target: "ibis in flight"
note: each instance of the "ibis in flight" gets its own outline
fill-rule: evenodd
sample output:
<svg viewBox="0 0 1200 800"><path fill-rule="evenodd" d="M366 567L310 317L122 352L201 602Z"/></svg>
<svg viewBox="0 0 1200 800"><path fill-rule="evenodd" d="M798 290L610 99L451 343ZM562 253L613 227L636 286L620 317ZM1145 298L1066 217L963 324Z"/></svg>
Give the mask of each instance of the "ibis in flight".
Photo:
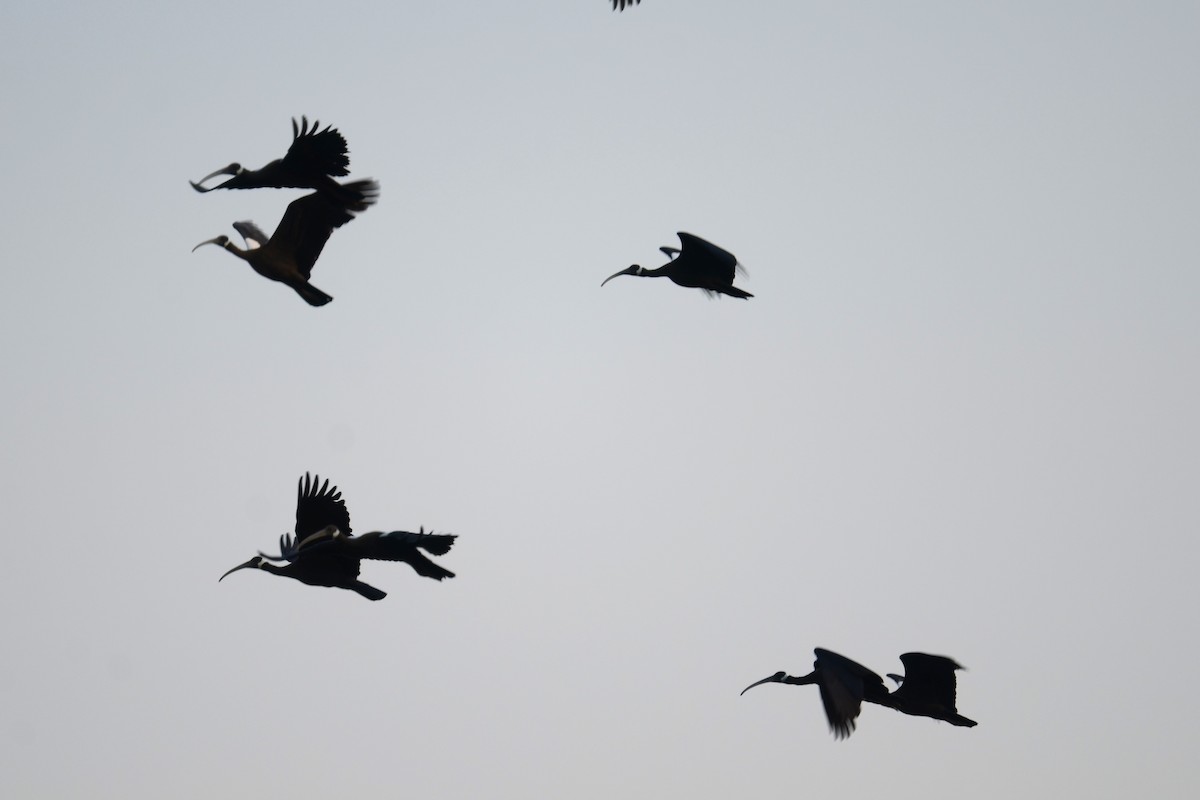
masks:
<svg viewBox="0 0 1200 800"><path fill-rule="evenodd" d="M656 269L647 269L635 264L608 277L601 285L621 275L631 275L647 277L667 277L677 285L702 289L707 295L721 294L746 299L754 296L732 285L736 273L744 271L733 254L697 236L684 232L678 232L682 249L664 246L659 249L670 258L668 263Z"/></svg>
<svg viewBox="0 0 1200 800"><path fill-rule="evenodd" d="M281 555L269 556L261 552L247 561L227 571L219 580L238 570L252 568L295 579L310 585L342 588L354 591L370 600L382 600L386 593L361 581L358 577L361 559L407 562L419 575L440 581L456 575L430 560L422 551L437 556L445 555L454 543L456 535L419 532L396 531L386 532L376 531L357 536L352 535L348 511L337 487L307 473L299 482L294 536L286 533L280 537Z"/></svg>
<svg viewBox="0 0 1200 800"><path fill-rule="evenodd" d="M248 263L258 274L291 287L311 306L323 306L334 298L309 283L313 266L334 229L352 220L355 214L375 203L380 188L374 180L361 180L346 184L346 188L360 198L349 205L325 192L318 191L295 200L290 204L272 236L268 237L250 221L234 222L233 227L244 237L246 249L238 248L225 234L200 243L193 250L207 244L219 245Z"/></svg>
<svg viewBox="0 0 1200 800"><path fill-rule="evenodd" d="M349 158L346 140L340 132L330 126L320 129L317 120L310 126L303 115L301 125L292 119L293 141L284 157L270 162L258 170L249 170L236 162L210 173L198 182L188 181L196 191L204 193L217 189L288 188L306 188L325 192L348 205L364 199L357 191L356 183L342 184L333 179L349 175ZM232 176L227 180L210 188L203 186L204 182L220 175Z"/></svg>
<svg viewBox="0 0 1200 800"><path fill-rule="evenodd" d="M907 653L899 656L907 671L904 677L888 675L901 684L895 691L889 692L880 676L857 662L831 651L817 648L813 671L806 676L790 676L782 671L751 684L742 693L762 684L772 682L799 685L817 684L828 722L836 739L846 738L854 731L863 701L885 706L910 715L932 717L958 726L973 727L978 723L958 714L956 707L956 686L955 671L963 668L950 658L920 653Z"/></svg>

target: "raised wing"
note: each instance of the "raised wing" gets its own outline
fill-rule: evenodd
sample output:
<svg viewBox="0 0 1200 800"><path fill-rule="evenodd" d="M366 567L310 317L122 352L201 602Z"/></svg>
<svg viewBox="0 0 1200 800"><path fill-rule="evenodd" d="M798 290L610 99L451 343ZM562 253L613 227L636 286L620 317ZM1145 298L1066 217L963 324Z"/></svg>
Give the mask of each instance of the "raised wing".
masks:
<svg viewBox="0 0 1200 800"><path fill-rule="evenodd" d="M736 272L743 271L734 255L720 247L697 236L684 232L677 232L683 246L679 258L686 262L686 269L691 273L690 280L694 281L694 285L704 288L715 285L731 287Z"/></svg>
<svg viewBox="0 0 1200 800"><path fill-rule="evenodd" d="M737 258L728 251L700 237L684 232L678 232L677 234L681 241L683 254L690 254L710 260L728 268L731 281L737 264Z"/></svg>
<svg viewBox="0 0 1200 800"><path fill-rule="evenodd" d="M251 221L233 222L233 228L241 234L246 243L247 249L253 249L264 246L269 242L269 237Z"/></svg>
<svg viewBox="0 0 1200 800"><path fill-rule="evenodd" d="M299 175L309 175L315 178L322 175L335 176L345 176L349 174L349 161L347 144L342 134L331 126L327 126L322 130L318 130L320 121L315 121L310 128L306 116L302 116L302 123L299 127L292 118L293 142L282 161L284 169Z"/></svg>
<svg viewBox="0 0 1200 800"><path fill-rule="evenodd" d="M950 712L956 712L956 680L955 671L963 668L956 662L948 657L919 653L905 653L899 657L905 668L904 678L899 688L893 693L898 700L908 700L937 705Z"/></svg>
<svg viewBox="0 0 1200 800"><path fill-rule="evenodd" d="M297 267L306 279L311 276L311 270L333 230L354 219L355 213L341 202L325 192L316 192L292 201L271 238L282 253L292 258ZM379 188L377 182L369 179L343 184L344 188L363 196L359 209L372 205L377 199Z"/></svg>
<svg viewBox="0 0 1200 800"><path fill-rule="evenodd" d="M319 476L311 476L307 473L298 483L298 495L295 526L296 544L300 545L311 536L333 525L341 536L350 536L352 531L348 511L336 486L330 487L327 478L322 485Z"/></svg>

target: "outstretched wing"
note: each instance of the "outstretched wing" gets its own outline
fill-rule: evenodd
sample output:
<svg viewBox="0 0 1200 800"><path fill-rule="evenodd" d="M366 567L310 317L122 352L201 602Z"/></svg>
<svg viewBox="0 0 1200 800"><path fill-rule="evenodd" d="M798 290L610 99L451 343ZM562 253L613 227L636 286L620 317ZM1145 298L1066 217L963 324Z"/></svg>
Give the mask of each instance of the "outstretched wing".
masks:
<svg viewBox="0 0 1200 800"><path fill-rule="evenodd" d="M640 0L612 0L614 10L619 10L623 11L627 6L631 6L635 4L640 4Z"/></svg>
<svg viewBox="0 0 1200 800"><path fill-rule="evenodd" d="M311 275L311 270L333 230L354 219L355 213L343 203L325 192L318 191L291 202L271 239L283 254L292 259L301 273L307 280ZM372 180L364 180L343 184L344 188L363 196L361 203L356 204L358 211L373 204L378 196L378 184Z"/></svg>
<svg viewBox="0 0 1200 800"><path fill-rule="evenodd" d="M335 526L342 536L351 536L350 518L337 486L331 487L327 478L322 485L319 476L311 476L307 473L298 483L298 494L295 530L297 546L306 539L330 526Z"/></svg>
<svg viewBox="0 0 1200 800"><path fill-rule="evenodd" d="M342 134L331 126L327 126L322 130L318 130L320 121L315 121L310 128L305 116L302 116L302 123L299 127L292 118L293 142L282 162L285 169L296 174L309 175L315 178L323 175L334 176L345 176L349 174L349 161L347 144Z"/></svg>

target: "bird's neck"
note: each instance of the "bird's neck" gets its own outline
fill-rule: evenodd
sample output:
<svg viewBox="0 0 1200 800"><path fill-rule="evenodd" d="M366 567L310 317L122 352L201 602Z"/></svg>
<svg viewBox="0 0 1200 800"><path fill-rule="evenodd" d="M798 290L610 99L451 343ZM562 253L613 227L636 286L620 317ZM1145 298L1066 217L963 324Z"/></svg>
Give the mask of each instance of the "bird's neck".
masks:
<svg viewBox="0 0 1200 800"><path fill-rule="evenodd" d="M818 683L818 673L815 671L803 676L785 676L782 680L783 683L797 685L806 685Z"/></svg>
<svg viewBox="0 0 1200 800"><path fill-rule="evenodd" d="M223 247L241 259L249 261L248 251L240 248L232 242L230 241L224 243Z"/></svg>

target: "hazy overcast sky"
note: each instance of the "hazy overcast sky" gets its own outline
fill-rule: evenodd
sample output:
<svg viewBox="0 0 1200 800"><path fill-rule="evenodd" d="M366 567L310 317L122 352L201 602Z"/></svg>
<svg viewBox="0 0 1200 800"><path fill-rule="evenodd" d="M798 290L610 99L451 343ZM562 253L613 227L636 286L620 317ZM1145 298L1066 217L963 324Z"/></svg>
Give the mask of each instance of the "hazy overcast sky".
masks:
<svg viewBox="0 0 1200 800"><path fill-rule="evenodd" d="M0 428L9 567L0 588L0 796L15 798L631 798L1190 798L1200 794L1197 612L1200 503L1200 6L1192 2L852 2L652 0L617 14L606 0L507 0L418 3L208 2L203 4L9 3L0 13L4 387ZM315 309L218 248L190 249L247 218L271 232L298 190L194 193L186 183L234 160L255 168L284 154L299 114L338 126L350 144L352 177L380 180L380 203L331 237L312 278L335 302ZM366 563L363 578L390 594L381 603L248 570L216 579L293 527L296 480L308 469L341 487L356 531L429 528L461 535L442 563L459 577L437 584L399 564ZM807 673L818 645L891 673L910 649L960 660L958 709L980 723L969 730L868 705L848 742L831 738L814 687L741 688L777 670ZM747 267L751 300L713 299L662 280L605 277L633 263L656 267L681 229L731 249Z"/></svg>

